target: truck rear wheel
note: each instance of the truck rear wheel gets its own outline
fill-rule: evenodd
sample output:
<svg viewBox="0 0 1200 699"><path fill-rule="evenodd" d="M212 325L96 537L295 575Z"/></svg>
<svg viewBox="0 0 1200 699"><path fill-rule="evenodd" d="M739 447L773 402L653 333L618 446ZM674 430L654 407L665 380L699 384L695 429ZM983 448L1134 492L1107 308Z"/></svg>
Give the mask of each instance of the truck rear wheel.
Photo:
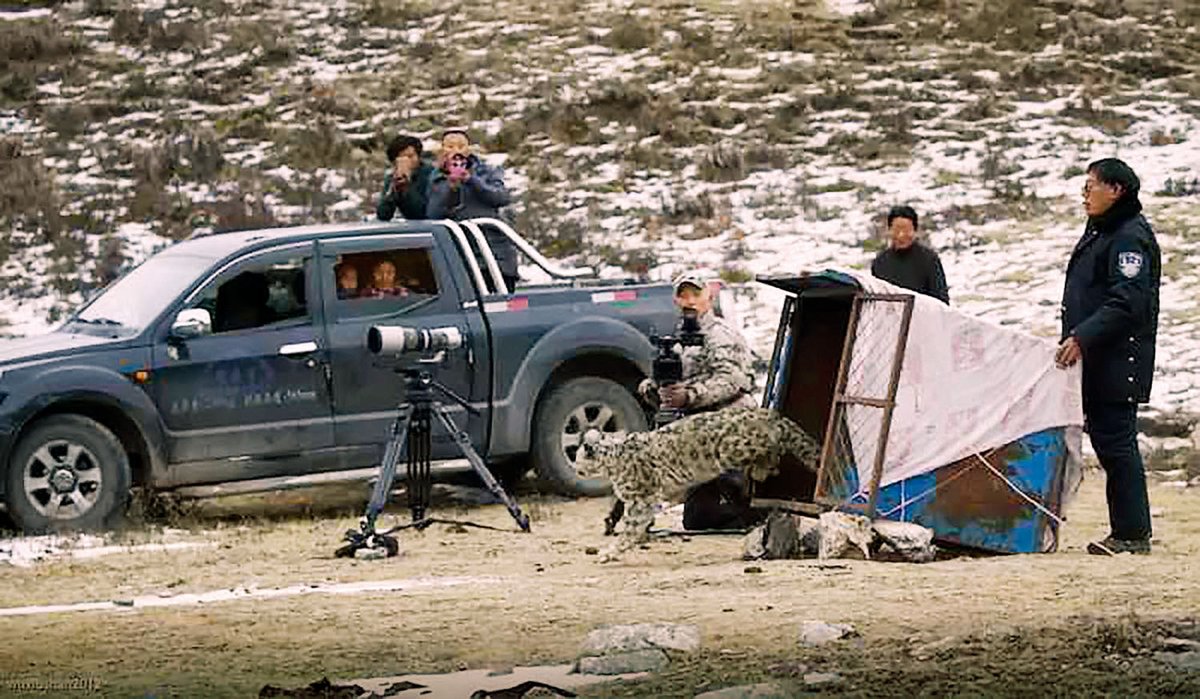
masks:
<svg viewBox="0 0 1200 699"><path fill-rule="evenodd" d="M128 458L118 439L102 424L84 416L63 414L50 417L36 424L19 442L13 453L7 474L6 497L9 512L17 525L26 532L33 533L104 528L122 511L127 500L131 478Z"/></svg>
<svg viewBox="0 0 1200 699"><path fill-rule="evenodd" d="M646 416L636 398L618 382L598 377L579 377L567 381L554 388L541 402L535 416L533 438L533 465L539 478L561 493L571 495L602 496L611 492L611 485L604 479L582 479L575 474L574 461L583 436L590 428L609 433L622 433L647 430Z"/></svg>

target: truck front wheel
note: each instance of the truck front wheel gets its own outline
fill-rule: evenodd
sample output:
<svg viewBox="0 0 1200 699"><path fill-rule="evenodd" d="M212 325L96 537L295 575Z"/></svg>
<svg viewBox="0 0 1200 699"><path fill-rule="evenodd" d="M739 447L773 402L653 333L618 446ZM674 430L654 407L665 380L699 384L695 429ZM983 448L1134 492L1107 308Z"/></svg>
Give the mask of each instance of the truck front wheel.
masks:
<svg viewBox="0 0 1200 699"><path fill-rule="evenodd" d="M131 478L128 458L117 438L103 425L85 416L62 414L41 420L19 442L9 463L6 486L6 497L9 513L20 528L28 533L104 528L113 517L120 514L128 496Z"/></svg>
<svg viewBox="0 0 1200 699"><path fill-rule="evenodd" d="M612 380L596 377L579 377L567 381L554 388L542 401L536 414L533 435L533 465L538 476L559 492L570 495L601 496L611 492L611 486L605 479L580 479L575 472L574 461L583 436L590 428L613 434L647 430L646 416L636 398L622 385Z"/></svg>

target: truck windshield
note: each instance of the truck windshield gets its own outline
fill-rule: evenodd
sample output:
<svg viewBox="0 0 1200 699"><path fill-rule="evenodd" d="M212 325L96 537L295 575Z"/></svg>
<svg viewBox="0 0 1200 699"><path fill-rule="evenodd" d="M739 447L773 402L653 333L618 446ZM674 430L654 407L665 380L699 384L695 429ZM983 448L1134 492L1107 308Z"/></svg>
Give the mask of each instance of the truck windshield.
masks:
<svg viewBox="0 0 1200 699"><path fill-rule="evenodd" d="M140 331L153 321L193 282L213 263L210 258L176 254L153 256L124 275L84 306L70 321L90 325L120 327L124 329Z"/></svg>

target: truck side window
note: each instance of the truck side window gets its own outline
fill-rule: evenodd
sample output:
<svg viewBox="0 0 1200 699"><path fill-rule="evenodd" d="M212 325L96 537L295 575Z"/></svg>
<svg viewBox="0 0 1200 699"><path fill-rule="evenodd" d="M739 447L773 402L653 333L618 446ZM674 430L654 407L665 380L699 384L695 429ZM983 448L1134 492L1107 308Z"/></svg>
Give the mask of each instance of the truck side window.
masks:
<svg viewBox="0 0 1200 699"><path fill-rule="evenodd" d="M437 296L439 291L430 248L400 248L341 255L332 270L337 292L337 316L344 317L387 314L400 310L417 302Z"/></svg>
<svg viewBox="0 0 1200 699"><path fill-rule="evenodd" d="M305 271L307 258L293 252L261 256L220 276L195 296L188 307L207 309L211 315L213 334L263 327L271 325L289 325L295 320L309 320Z"/></svg>

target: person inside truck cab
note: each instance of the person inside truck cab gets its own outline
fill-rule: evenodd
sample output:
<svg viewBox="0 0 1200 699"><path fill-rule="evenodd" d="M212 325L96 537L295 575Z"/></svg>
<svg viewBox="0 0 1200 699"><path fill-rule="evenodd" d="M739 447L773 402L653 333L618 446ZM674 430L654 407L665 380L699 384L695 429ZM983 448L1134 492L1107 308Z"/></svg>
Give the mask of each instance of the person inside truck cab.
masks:
<svg viewBox="0 0 1200 699"><path fill-rule="evenodd" d="M358 275L358 270L354 265L348 262L342 262L336 266L335 271L337 283L337 295L339 299L357 298L359 294Z"/></svg>
<svg viewBox="0 0 1200 699"><path fill-rule="evenodd" d="M372 272L371 286L363 290L362 295L372 297L407 295L409 290L405 287L397 285L397 271L395 263L387 259L383 259L376 264Z"/></svg>
<svg viewBox="0 0 1200 699"><path fill-rule="evenodd" d="M499 218L499 209L511 203L511 197L504 183L503 172L499 166L489 166L473 153L471 141L466 130L454 128L443 132L440 156L431 182L427 214L430 219L451 219L457 221L484 217ZM516 244L500 231L491 226L484 228L485 238L494 256L508 290L512 291L519 280L517 249Z"/></svg>
<svg viewBox="0 0 1200 699"><path fill-rule="evenodd" d="M222 284L217 291L213 327L214 332L225 332L259 327L275 320L275 315L268 303L270 298L270 283L263 273L255 271L246 271Z"/></svg>

